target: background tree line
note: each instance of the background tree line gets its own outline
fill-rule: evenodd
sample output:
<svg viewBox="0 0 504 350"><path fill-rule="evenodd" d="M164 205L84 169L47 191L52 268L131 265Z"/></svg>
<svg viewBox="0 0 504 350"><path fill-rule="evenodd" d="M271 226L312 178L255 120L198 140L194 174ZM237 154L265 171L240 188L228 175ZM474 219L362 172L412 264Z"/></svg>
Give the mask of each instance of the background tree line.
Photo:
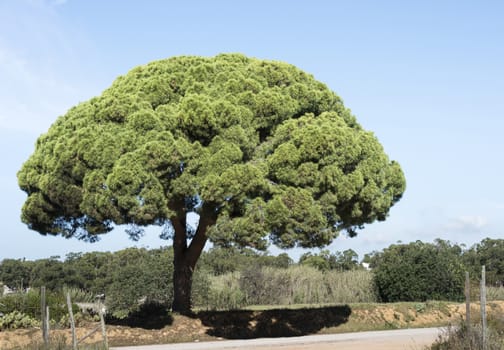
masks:
<svg viewBox="0 0 504 350"><path fill-rule="evenodd" d="M504 279L504 240L487 238L467 249L463 246L439 239L431 243L418 242L394 244L380 251L367 254L363 259L371 268L370 272L363 268L357 254L351 250L332 253L328 250L303 254L296 264L285 252L276 256L248 249L224 248L215 247L203 253L194 276L192 296L196 307L214 309L238 308L246 305L259 304L289 304L416 301L437 300L448 300L457 301L463 299L464 272L468 271L476 284L482 264L486 266L488 284L495 287L502 286ZM55 257L33 261L21 259L4 259L0 264L0 282L17 291L44 286L50 291L57 292L70 288L81 291L87 301L92 301L95 294L105 294L107 307L119 318L139 309L142 305L152 303L169 306L173 296L172 276L173 272L173 248L148 249L142 248L129 248L113 253L108 252L70 253L65 258Z"/></svg>

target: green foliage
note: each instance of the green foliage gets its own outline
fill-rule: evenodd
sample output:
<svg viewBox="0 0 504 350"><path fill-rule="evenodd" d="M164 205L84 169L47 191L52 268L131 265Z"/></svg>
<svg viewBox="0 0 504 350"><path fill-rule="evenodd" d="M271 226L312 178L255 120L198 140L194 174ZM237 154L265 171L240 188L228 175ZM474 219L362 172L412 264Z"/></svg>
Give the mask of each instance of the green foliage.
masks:
<svg viewBox="0 0 504 350"><path fill-rule="evenodd" d="M342 252L336 252L332 255L329 250L323 250L318 254L313 254L310 252L304 254L300 257L299 264L311 266L318 269L322 271L332 270L346 271L363 268L359 265L358 258L358 254L354 251L351 248Z"/></svg>
<svg viewBox="0 0 504 350"><path fill-rule="evenodd" d="M328 251L324 251L319 254L317 254L313 255L313 254L309 252L304 254L300 257L299 262L302 265L310 266L317 269L322 271L326 271L330 269L331 266L329 258L325 253L324 255L325 252L329 253Z"/></svg>
<svg viewBox="0 0 504 350"><path fill-rule="evenodd" d="M240 274L236 272L226 274L212 277L211 280L210 292L205 305L207 309L218 310L234 310L243 307L246 303L245 295L240 288Z"/></svg>
<svg viewBox="0 0 504 350"><path fill-rule="evenodd" d="M39 290L31 290L26 293L17 293L4 296L0 299L0 311L6 314L17 312L34 319L40 319L41 316L40 311L40 307L41 303ZM56 292L46 291L46 304L50 309L50 315L51 319L59 322L61 318L65 316L68 312L66 301L66 297L60 292ZM73 307L73 311L78 312L78 308L74 303Z"/></svg>
<svg viewBox="0 0 504 350"><path fill-rule="evenodd" d="M47 132L38 139L35 151L18 173L19 186L29 195L22 209L22 221L38 232L95 241L98 235L112 230L112 224L130 224L134 227L170 223L174 215L193 211L203 214L202 207L209 207L217 222L208 232L209 238L217 244L247 246L264 250L269 238L280 247L316 247L328 244L344 229L353 235L362 225L385 219L391 206L400 199L405 188L404 176L398 164L389 160L374 135L362 129L338 96L311 76L286 63L258 60L239 55L226 54L211 58L195 57L176 57L137 67L118 79L101 95L74 107L56 121ZM131 234L137 239L140 231L133 229Z"/></svg>
<svg viewBox="0 0 504 350"><path fill-rule="evenodd" d="M19 187L29 195L23 206L21 218L28 227L41 233L94 241L117 225L129 225L128 234L135 240L141 238L145 225L164 226L163 238L174 238L176 284L173 307L179 311L190 311L191 274L207 240L224 247L234 246L265 250L271 241L281 248L326 246L344 230L352 236L367 223L385 220L391 207L401 198L405 188L404 174L397 162L390 161L375 136L362 128L338 96L308 74L287 63L259 60L236 54L225 54L210 58L196 57L174 57L137 67L118 79L99 96L75 106L62 116L37 141L35 151L18 172ZM189 212L200 214L199 227L195 231L187 227L186 219ZM60 273L54 265L48 270L56 276ZM136 281L142 281L142 276L132 277Z"/></svg>
<svg viewBox="0 0 504 350"><path fill-rule="evenodd" d="M24 260L5 259L1 261L0 268L0 282L5 285L12 289L17 290L22 290L25 288L30 286L31 280L31 268L30 263Z"/></svg>
<svg viewBox="0 0 504 350"><path fill-rule="evenodd" d="M211 290L211 286L210 277L206 271L201 269L196 269L193 275L192 286L192 290L191 299L194 305L208 305L208 301Z"/></svg>
<svg viewBox="0 0 504 350"><path fill-rule="evenodd" d="M496 239L485 238L481 242L476 244L464 253L462 259L472 278L477 279L481 274L481 266L484 265L486 273L486 283L490 286L500 286L504 285L504 239Z"/></svg>
<svg viewBox="0 0 504 350"><path fill-rule="evenodd" d="M66 271L63 262L59 260L60 256L57 256L46 259L41 259L33 266L32 273L33 276L31 284L32 287L38 288L45 285L47 289L52 290L61 290L66 280L71 280L71 274Z"/></svg>
<svg viewBox="0 0 504 350"><path fill-rule="evenodd" d="M129 248L118 252L114 255L109 268L111 273L110 282L106 289L106 303L108 308L112 315L118 318L124 318L129 314L139 310L142 304L154 302L163 305L169 305L172 299L173 293L171 278L173 269L172 264L173 254L171 249L164 248L148 251L144 249Z"/></svg>
<svg viewBox="0 0 504 350"><path fill-rule="evenodd" d="M22 328L28 328L40 326L40 321L37 320L30 316L18 311L13 311L0 317L0 330L12 330Z"/></svg>
<svg viewBox="0 0 504 350"><path fill-rule="evenodd" d="M373 281L371 273L363 270L342 272L334 271L323 272L307 266L292 266L286 269L267 267L248 268L240 273L236 272L210 277L211 284L208 299L203 303L194 305L200 308L223 310L231 310L253 305L283 305L304 304L308 305L319 304L350 303L376 302L376 296L374 292Z"/></svg>
<svg viewBox="0 0 504 350"><path fill-rule="evenodd" d="M239 249L235 247L230 247L226 248L220 247L213 247L207 252L203 252L199 264L200 268L208 270L212 275L222 275L231 272L240 271L252 265L257 266L267 266L283 268L289 267L293 262L287 253L282 253L277 256L272 256L267 253L259 252L246 248Z"/></svg>
<svg viewBox="0 0 504 350"><path fill-rule="evenodd" d="M77 303L91 303L96 302L96 296L95 294L85 290L73 287L64 287L63 290L63 295L65 295L69 294L72 302Z"/></svg>
<svg viewBox="0 0 504 350"><path fill-rule="evenodd" d="M69 272L72 277L71 280L66 278L65 277L64 284L71 286L96 294L103 294L108 286L111 282L109 276L111 271L109 270L111 266L113 258L113 254L108 252L92 252L88 253L73 253L67 254L65 261L65 270Z"/></svg>
<svg viewBox="0 0 504 350"><path fill-rule="evenodd" d="M369 271L358 270L341 272L337 271L327 271L323 272L315 268L306 266L294 266L287 269L269 268L249 268L241 273L239 283L241 291L246 295L246 305L273 305L306 304L345 303L376 302L372 275Z"/></svg>
<svg viewBox="0 0 504 350"><path fill-rule="evenodd" d="M380 298L385 302L406 301L449 300L457 301L463 299L464 281L464 270L460 258L461 248L444 241L438 240L435 244L425 243L418 241L413 243L392 245L372 257L373 274Z"/></svg>

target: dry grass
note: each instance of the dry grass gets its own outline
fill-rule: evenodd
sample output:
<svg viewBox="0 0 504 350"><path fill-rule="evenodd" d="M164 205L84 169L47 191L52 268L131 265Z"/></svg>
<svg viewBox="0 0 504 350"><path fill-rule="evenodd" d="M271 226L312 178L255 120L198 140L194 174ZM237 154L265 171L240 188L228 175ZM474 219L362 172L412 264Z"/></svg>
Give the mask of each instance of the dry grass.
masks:
<svg viewBox="0 0 504 350"><path fill-rule="evenodd" d="M377 302L373 280L371 272L362 270L341 272L337 271L329 271L323 272L308 266L295 266L285 269L266 267L245 271L241 274L236 272L220 276L212 277L210 292L204 305L196 305L201 309L230 310L241 308L252 305L272 305L273 307L281 305L318 305L372 302Z"/></svg>
<svg viewBox="0 0 504 350"><path fill-rule="evenodd" d="M246 310L217 312L202 312L206 317L187 317L173 314L173 322L158 329L108 325L107 330L108 338L110 346L123 346L216 340L217 334L237 337L237 335L259 336L269 331L271 336L287 331L305 334L324 334L386 329L446 326L450 324L459 324L465 317L465 304L438 302L414 303L393 303L389 304L369 303L315 306L311 305L295 305L260 307L250 307ZM33 339L42 337L38 329L0 332L0 350L41 350L40 343L34 343ZM488 303L489 326L493 329L504 329L504 300ZM99 344L101 337L97 334L97 338L90 341L88 348L82 347L81 349L95 350L100 349ZM68 330L58 330L50 333L54 336L66 337L68 343L71 337ZM473 304L474 314L472 318L475 323L479 322L477 315L479 304ZM79 338L97 325L90 324L88 329L78 329ZM51 350L62 349L56 341ZM499 336L504 340L504 335L502 331ZM315 325L317 329L309 329ZM494 322L501 322L500 326Z"/></svg>
<svg viewBox="0 0 504 350"><path fill-rule="evenodd" d="M504 300L504 287L502 286L500 287L488 287L486 288L487 292L487 300L497 301L498 300Z"/></svg>

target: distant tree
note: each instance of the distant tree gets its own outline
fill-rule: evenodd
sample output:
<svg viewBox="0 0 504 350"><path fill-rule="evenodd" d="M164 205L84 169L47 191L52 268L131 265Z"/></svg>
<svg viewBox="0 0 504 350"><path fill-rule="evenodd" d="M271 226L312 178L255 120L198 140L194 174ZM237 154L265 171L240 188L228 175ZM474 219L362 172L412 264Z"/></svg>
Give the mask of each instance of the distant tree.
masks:
<svg viewBox="0 0 504 350"><path fill-rule="evenodd" d="M31 266L28 262L23 259L5 259L0 262L0 282L12 289L18 290L22 290L26 288L30 287L31 281Z"/></svg>
<svg viewBox="0 0 504 350"><path fill-rule="evenodd" d="M59 118L37 142L35 151L18 173L19 186L29 195L22 209L22 220L32 229L41 233L96 241L99 234L108 233L115 225L128 224L130 237L139 239L146 225L164 226L162 237L173 239L174 285L173 311L189 312L193 270L208 239L224 247L237 246L265 249L270 241L282 248L326 246L343 230L355 237L357 229L377 220L385 220L391 206L400 199L405 188L405 180L399 164L389 160L375 136L362 128L338 96L311 76L288 64L227 54L211 58L193 57L176 57L140 66L120 77L100 96L78 105ZM196 229L188 226L187 215L192 212L200 215Z"/></svg>
<svg viewBox="0 0 504 350"><path fill-rule="evenodd" d="M486 280L489 285L495 285L502 286L504 283L504 239L498 239L484 238L481 242L474 245L463 254L463 262L474 278L478 278L481 274L481 268L484 264L486 272Z"/></svg>
<svg viewBox="0 0 504 350"><path fill-rule="evenodd" d="M54 291L61 290L64 286L68 284L68 279L67 271L65 271L65 267L62 261L60 261L60 256L53 256L46 259L42 259L34 261L32 271L31 269L32 278L31 287L39 287L44 286L48 289Z"/></svg>
<svg viewBox="0 0 504 350"><path fill-rule="evenodd" d="M111 273L110 265L112 264L113 254L108 252L91 252L87 253L71 253L66 256L65 263L65 269L72 271L74 276L73 280L70 284L71 286L89 291L96 294L102 294L105 292L106 288L111 282L110 277Z"/></svg>
<svg viewBox="0 0 504 350"><path fill-rule="evenodd" d="M299 260L299 264L313 267L317 269L322 271L326 271L331 268L330 257L329 251L324 250L317 254L313 254L312 252L308 252L301 255Z"/></svg>
<svg viewBox="0 0 504 350"><path fill-rule="evenodd" d="M247 248L230 247L226 248L216 246L203 253L198 264L200 268L208 271L214 275L222 275L230 272L241 271L253 267L258 268L264 266L269 266L273 267L286 268L294 262L292 260L287 253L282 253L277 256L270 255L269 253L263 253Z"/></svg>
<svg viewBox="0 0 504 350"><path fill-rule="evenodd" d="M407 244L394 244L371 257L372 270L380 298L385 302L409 301L444 300L459 300L463 297L464 285L464 270L460 256L461 248L446 241L438 240L434 243L425 243L418 241Z"/></svg>
<svg viewBox="0 0 504 350"><path fill-rule="evenodd" d="M268 264L273 267L283 268L287 268L293 264L293 261L287 253L282 253L277 256L272 258L270 263Z"/></svg>
<svg viewBox="0 0 504 350"><path fill-rule="evenodd" d="M343 271L347 271L351 270L360 269L361 267L358 260L358 255L353 249L348 249L342 252L335 252L333 261L332 265L332 269L335 269Z"/></svg>
<svg viewBox="0 0 504 350"><path fill-rule="evenodd" d="M314 254L310 252L304 254L300 256L299 263L305 265L311 266L323 271L330 270L334 270L347 271L361 268L358 261L358 255L353 249L349 249L342 252L338 251L332 254L331 254L329 250L321 250L318 254Z"/></svg>
<svg viewBox="0 0 504 350"><path fill-rule="evenodd" d="M227 273L241 270L247 263L247 254L242 254L241 250L234 247L224 248L216 246L218 247L213 247L206 252L202 254L200 263L199 264L200 267L208 270L212 275L222 275Z"/></svg>

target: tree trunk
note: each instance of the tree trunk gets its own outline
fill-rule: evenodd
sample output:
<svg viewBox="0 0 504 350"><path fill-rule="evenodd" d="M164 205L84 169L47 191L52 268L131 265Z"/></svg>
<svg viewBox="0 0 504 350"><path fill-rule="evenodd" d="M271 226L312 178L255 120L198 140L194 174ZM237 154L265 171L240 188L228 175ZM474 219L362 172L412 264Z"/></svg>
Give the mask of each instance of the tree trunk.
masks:
<svg viewBox="0 0 504 350"><path fill-rule="evenodd" d="M216 212L214 207L204 204L201 211L198 227L194 236L189 246L187 246L186 215L181 206L175 212L178 214L171 218L172 223L175 232L173 244L174 252L174 272L173 276L174 292L174 297L172 305L172 311L187 314L191 314L191 302L192 280L194 269L207 240L206 233L208 227L214 224L216 220Z"/></svg>
<svg viewBox="0 0 504 350"><path fill-rule="evenodd" d="M187 263L184 259L178 259L181 261L174 260L174 272L173 276L174 292L174 297L172 307L172 311L180 313L185 315L190 314L191 310L191 302L192 282L193 270Z"/></svg>

